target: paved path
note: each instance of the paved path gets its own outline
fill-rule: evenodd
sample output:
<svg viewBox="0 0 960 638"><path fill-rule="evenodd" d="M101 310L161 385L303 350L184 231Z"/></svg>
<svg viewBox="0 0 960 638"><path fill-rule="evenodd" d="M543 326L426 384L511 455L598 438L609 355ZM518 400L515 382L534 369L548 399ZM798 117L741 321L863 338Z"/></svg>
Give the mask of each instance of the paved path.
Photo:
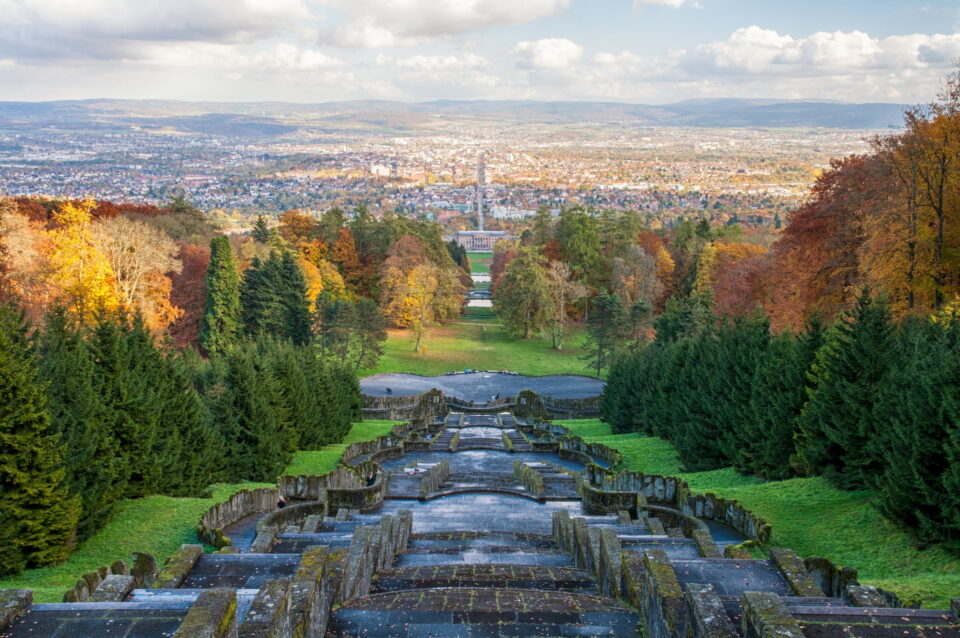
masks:
<svg viewBox="0 0 960 638"><path fill-rule="evenodd" d="M389 387L394 395L415 395L435 388L443 391L446 395L476 402L485 402L498 393L502 397L515 396L520 392L528 389L544 396L575 399L597 396L602 393L604 382L591 377L575 375L555 375L538 377L481 372L467 374L445 375L430 377L401 373L383 374L365 378L361 382L362 393L374 396L385 396Z"/></svg>

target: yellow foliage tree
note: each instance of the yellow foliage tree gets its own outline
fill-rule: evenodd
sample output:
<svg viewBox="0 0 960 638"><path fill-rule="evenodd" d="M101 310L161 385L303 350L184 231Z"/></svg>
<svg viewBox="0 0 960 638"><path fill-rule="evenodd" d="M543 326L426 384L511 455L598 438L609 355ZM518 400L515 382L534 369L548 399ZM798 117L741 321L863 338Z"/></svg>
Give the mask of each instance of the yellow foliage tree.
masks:
<svg viewBox="0 0 960 638"><path fill-rule="evenodd" d="M81 203L65 202L54 216L55 227L49 232L52 249L50 259L53 272L52 280L57 290L58 299L75 319L83 324L91 321L99 310L112 311L120 306L114 274L106 255L94 244L92 211L96 206L95 200L89 199Z"/></svg>

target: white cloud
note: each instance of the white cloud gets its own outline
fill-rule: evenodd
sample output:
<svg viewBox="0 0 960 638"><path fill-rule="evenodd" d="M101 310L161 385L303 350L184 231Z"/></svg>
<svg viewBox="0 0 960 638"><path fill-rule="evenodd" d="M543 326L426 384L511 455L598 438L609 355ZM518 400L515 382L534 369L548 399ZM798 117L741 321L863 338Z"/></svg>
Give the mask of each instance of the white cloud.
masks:
<svg viewBox="0 0 960 638"><path fill-rule="evenodd" d="M392 65L404 69L427 72L476 70L490 67L490 62L481 56L472 53L468 53L462 56L448 55L416 55L400 58L393 58L388 56L378 55L377 62L380 66Z"/></svg>
<svg viewBox="0 0 960 638"><path fill-rule="evenodd" d="M123 0L0 0L0 54L19 59L140 59L150 43L200 42L213 43L250 43L301 28L313 15L307 0L145 0L138 2Z"/></svg>
<svg viewBox="0 0 960 638"><path fill-rule="evenodd" d="M336 7L347 13L349 18L330 32L327 37L331 43L344 47L357 48L374 48L394 46L414 46L435 38L462 34L493 26L521 24L552 15L568 7L572 0L326 0L325 4Z"/></svg>
<svg viewBox="0 0 960 638"><path fill-rule="evenodd" d="M561 38L549 38L533 41L522 41L511 49L511 53L517 56L519 65L524 68L551 70L560 70L570 67L580 59L583 53L583 47L567 39Z"/></svg>
<svg viewBox="0 0 960 638"><path fill-rule="evenodd" d="M828 75L859 70L890 71L909 69L925 69L933 65L944 65L960 53L960 33L949 35L916 34L875 38L861 31L818 32L802 38L796 38L754 25L737 30L725 41L702 45L691 51L682 53L682 65L695 72L719 71L735 73L780 75L788 73L797 76Z"/></svg>
<svg viewBox="0 0 960 638"><path fill-rule="evenodd" d="M638 9L645 5L653 4L669 6L674 8L678 8L687 3L694 5L697 3L692 0L633 0L634 9Z"/></svg>

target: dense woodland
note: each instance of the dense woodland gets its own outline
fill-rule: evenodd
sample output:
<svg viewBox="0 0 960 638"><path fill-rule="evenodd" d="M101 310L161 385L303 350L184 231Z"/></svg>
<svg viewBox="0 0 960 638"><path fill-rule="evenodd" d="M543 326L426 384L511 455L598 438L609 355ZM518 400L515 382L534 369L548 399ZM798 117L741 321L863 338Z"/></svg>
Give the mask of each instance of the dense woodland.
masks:
<svg viewBox="0 0 960 638"><path fill-rule="evenodd" d="M641 431L673 441L689 471L730 466L771 479L820 474L842 489L876 489L879 509L911 530L921 544L941 541L960 547L960 246L960 75L953 75L938 103L907 113L905 132L876 140L874 154L838 161L819 179L808 202L795 212L771 251L734 265L737 304L721 303L730 293L728 273L703 245L691 288L669 300L653 324L655 339L632 339L626 327L614 339L598 340L613 361L603 402L603 416L619 431ZM612 311L600 312L609 327L630 323L616 299ZM703 264L715 264L708 278Z"/></svg>

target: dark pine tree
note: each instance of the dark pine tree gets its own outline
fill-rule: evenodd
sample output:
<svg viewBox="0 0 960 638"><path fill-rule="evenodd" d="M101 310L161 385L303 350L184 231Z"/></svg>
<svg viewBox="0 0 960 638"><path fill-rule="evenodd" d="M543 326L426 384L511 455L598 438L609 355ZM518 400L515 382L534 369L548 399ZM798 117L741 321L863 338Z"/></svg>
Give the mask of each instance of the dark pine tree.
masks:
<svg viewBox="0 0 960 638"><path fill-rule="evenodd" d="M771 480L782 480L794 475L795 470L788 461L794 454L798 419L807 399L808 374L824 338L824 327L817 316L808 321L805 331L797 337L787 334L781 334L771 340L767 353L760 361L753 379L749 410L744 417L745 435L742 442L741 453L736 458L737 468Z"/></svg>
<svg viewBox="0 0 960 638"><path fill-rule="evenodd" d="M210 355L222 352L233 344L241 334L243 328L240 299L240 279L232 248L227 237L217 237L211 240L211 255L206 277L207 296L200 336L201 345Z"/></svg>
<svg viewBox="0 0 960 638"><path fill-rule="evenodd" d="M800 417L797 449L798 457L808 472L822 474L835 485L844 489L859 489L868 485L869 477L882 471L883 463L872 447L879 426L873 407L877 399L877 391L891 364L890 354L894 347L894 331L889 310L884 299L871 297L869 290L863 289L851 314L843 316L827 338L812 369L813 389Z"/></svg>
<svg viewBox="0 0 960 638"><path fill-rule="evenodd" d="M82 541L94 533L111 514L114 506L122 496L124 485L121 479L120 450L104 419L104 409L96 386L94 361L81 332L70 326L63 310L54 310L46 319L45 326L39 343L41 372L47 388L47 400L53 429L59 433L65 449L64 466L70 491L81 499L81 516L78 527L78 539Z"/></svg>
<svg viewBox="0 0 960 638"><path fill-rule="evenodd" d="M26 329L20 314L7 305L0 309L0 455L0 574L14 574L29 566L43 566L62 561L68 556L76 538L76 527L80 511L79 501L69 492L64 464L64 453L59 434L52 429L47 409L44 384L40 376L35 353L26 336Z"/></svg>

